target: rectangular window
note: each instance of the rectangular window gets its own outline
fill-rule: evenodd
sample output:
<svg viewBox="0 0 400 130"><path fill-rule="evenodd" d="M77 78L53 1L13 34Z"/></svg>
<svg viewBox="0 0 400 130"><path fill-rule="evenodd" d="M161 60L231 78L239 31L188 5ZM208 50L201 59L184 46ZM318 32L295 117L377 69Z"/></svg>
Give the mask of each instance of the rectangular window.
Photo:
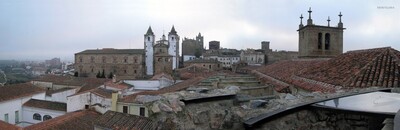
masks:
<svg viewBox="0 0 400 130"><path fill-rule="evenodd" d="M89 105L85 105L85 109L89 109Z"/></svg>
<svg viewBox="0 0 400 130"><path fill-rule="evenodd" d="M15 123L17 124L19 121L19 111L15 111Z"/></svg>
<svg viewBox="0 0 400 130"><path fill-rule="evenodd" d="M123 106L123 113L128 113L128 106Z"/></svg>
<svg viewBox="0 0 400 130"><path fill-rule="evenodd" d="M140 107L140 116L145 116L145 108L144 107Z"/></svg>
<svg viewBox="0 0 400 130"><path fill-rule="evenodd" d="M4 115L4 121L8 123L9 121L8 113Z"/></svg>

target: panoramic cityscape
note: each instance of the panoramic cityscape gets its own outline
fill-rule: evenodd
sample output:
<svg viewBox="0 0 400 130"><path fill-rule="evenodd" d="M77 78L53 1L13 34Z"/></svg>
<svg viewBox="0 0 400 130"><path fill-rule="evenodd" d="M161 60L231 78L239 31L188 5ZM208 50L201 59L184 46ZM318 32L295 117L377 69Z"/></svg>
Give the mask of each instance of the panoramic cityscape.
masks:
<svg viewBox="0 0 400 130"><path fill-rule="evenodd" d="M400 129L400 38L400 17L399 2L393 0L349 1L316 1L312 0L294 1L285 0L281 1L259 0L252 1L170 0L165 1L151 0L130 1L126 0L110 1L105 0L37 1L7 1L0 1L0 92L0 130L52 130L61 129L86 130L90 129L101 130L138 129L142 130L185 129L201 130L206 129L252 129L285 130L293 129L328 130L345 129L354 130L385 130Z"/></svg>

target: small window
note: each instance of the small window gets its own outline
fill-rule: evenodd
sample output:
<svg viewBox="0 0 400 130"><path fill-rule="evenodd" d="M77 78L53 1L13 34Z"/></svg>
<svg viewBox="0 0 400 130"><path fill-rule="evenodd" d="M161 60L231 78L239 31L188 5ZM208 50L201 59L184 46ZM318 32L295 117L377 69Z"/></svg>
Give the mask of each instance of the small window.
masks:
<svg viewBox="0 0 400 130"><path fill-rule="evenodd" d="M144 107L140 107L140 116L145 116L145 108Z"/></svg>
<svg viewBox="0 0 400 130"><path fill-rule="evenodd" d="M135 75L137 72L137 70L134 70Z"/></svg>
<svg viewBox="0 0 400 130"><path fill-rule="evenodd" d="M150 37L148 35L147 40L150 41Z"/></svg>
<svg viewBox="0 0 400 130"><path fill-rule="evenodd" d="M43 121L45 121L53 118L49 115L44 115L43 117Z"/></svg>
<svg viewBox="0 0 400 130"><path fill-rule="evenodd" d="M8 123L9 121L9 117L7 112L5 115L4 113L4 121Z"/></svg>
<svg viewBox="0 0 400 130"><path fill-rule="evenodd" d="M137 63L137 59L134 59L134 63Z"/></svg>
<svg viewBox="0 0 400 130"><path fill-rule="evenodd" d="M123 113L128 113L128 106L123 106Z"/></svg>
<svg viewBox="0 0 400 130"><path fill-rule="evenodd" d="M172 40L174 40L174 37L172 37Z"/></svg>
<svg viewBox="0 0 400 130"><path fill-rule="evenodd" d="M322 49L322 33L318 33L318 49Z"/></svg>
<svg viewBox="0 0 400 130"><path fill-rule="evenodd" d="M16 124L19 123L19 111L15 111L15 122Z"/></svg>
<svg viewBox="0 0 400 130"><path fill-rule="evenodd" d="M162 59L163 58L158 58L159 63Z"/></svg>
<svg viewBox="0 0 400 130"><path fill-rule="evenodd" d="M42 118L40 114L39 113L35 113L33 116L34 121L35 120L37 120L41 121L42 119L40 118Z"/></svg>
<svg viewBox="0 0 400 130"><path fill-rule="evenodd" d="M159 52L162 52L162 49L159 49Z"/></svg>
<svg viewBox="0 0 400 130"><path fill-rule="evenodd" d="M89 105L85 105L85 109L89 109Z"/></svg>
<svg viewBox="0 0 400 130"><path fill-rule="evenodd" d="M329 50L330 48L330 35L331 34L327 33L325 35L325 50Z"/></svg>
<svg viewBox="0 0 400 130"><path fill-rule="evenodd" d="M127 72L127 70L124 70L125 75Z"/></svg>
<svg viewBox="0 0 400 130"><path fill-rule="evenodd" d="M165 58L165 62L168 62L168 58Z"/></svg>
<svg viewBox="0 0 400 130"><path fill-rule="evenodd" d="M124 63L127 63L127 58L125 58L124 61Z"/></svg>

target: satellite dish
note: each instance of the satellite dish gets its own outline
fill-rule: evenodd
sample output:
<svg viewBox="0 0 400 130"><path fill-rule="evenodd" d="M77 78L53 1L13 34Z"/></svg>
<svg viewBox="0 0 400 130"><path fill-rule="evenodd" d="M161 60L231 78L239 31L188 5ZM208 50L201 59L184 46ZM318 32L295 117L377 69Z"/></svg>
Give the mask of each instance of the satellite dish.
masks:
<svg viewBox="0 0 400 130"><path fill-rule="evenodd" d="M0 69L0 85L3 86L5 85L7 81L6 74L4 73L5 72Z"/></svg>

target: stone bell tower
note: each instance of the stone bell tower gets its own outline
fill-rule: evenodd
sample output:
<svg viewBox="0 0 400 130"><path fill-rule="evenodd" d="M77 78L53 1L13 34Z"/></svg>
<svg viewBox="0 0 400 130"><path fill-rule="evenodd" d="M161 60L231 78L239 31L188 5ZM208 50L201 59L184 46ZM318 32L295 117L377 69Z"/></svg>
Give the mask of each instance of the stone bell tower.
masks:
<svg viewBox="0 0 400 130"><path fill-rule="evenodd" d="M306 25L303 25L302 21L303 17L301 14L300 19L300 23L298 31L299 33L299 58L331 58L343 53L343 32L345 29L341 20L342 15L343 14L339 13L339 21L338 26L330 26L330 19L328 16L327 22L327 26L321 25L315 25L311 17L311 7L308 12L309 14Z"/></svg>

